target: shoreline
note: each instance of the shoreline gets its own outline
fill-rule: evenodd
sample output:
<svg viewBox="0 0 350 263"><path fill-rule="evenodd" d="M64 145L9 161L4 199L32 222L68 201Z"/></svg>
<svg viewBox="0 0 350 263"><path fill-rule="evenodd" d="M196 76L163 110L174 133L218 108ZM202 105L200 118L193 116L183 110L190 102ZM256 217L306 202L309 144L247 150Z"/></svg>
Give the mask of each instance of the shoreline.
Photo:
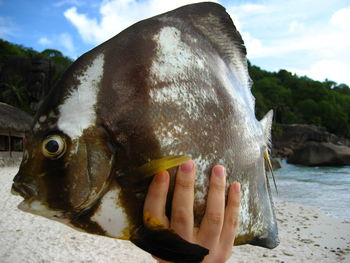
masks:
<svg viewBox="0 0 350 263"><path fill-rule="evenodd" d="M12 181L18 167L0 167L0 191L2 198L0 202L0 231L1 235L0 244L0 257L2 263L37 262L105 262L118 263L141 262L156 262L151 256L127 241L118 240L82 233L72 229L60 223L20 211L16 208L22 197L10 195L10 189ZM248 245L234 247L233 253L228 262L242 263L293 262L350 262L350 220L344 220L332 217L327 215L316 208L277 200L275 203L281 244L276 248L271 250L259 247Z"/></svg>

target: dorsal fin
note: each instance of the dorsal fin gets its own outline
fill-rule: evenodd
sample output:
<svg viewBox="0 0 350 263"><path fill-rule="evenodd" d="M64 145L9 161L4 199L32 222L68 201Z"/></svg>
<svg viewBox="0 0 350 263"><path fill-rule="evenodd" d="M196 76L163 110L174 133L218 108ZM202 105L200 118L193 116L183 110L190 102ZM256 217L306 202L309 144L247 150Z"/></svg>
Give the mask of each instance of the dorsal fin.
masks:
<svg viewBox="0 0 350 263"><path fill-rule="evenodd" d="M246 49L242 38L235 26L230 16L226 11L224 7L218 4L210 2L204 2L185 6L177 9L167 14L176 18L180 18L190 24L210 42L214 48L220 55L220 56L230 68L236 79L240 81L240 84L244 85L251 86L251 80L248 73L246 54Z"/></svg>
<svg viewBox="0 0 350 263"><path fill-rule="evenodd" d="M241 96L252 112L254 112L255 104L255 100L250 91L252 83L248 73L248 65L246 57L246 50L244 43L240 34L236 28L230 16L226 11L224 7L218 4L209 2L207 2L184 6L157 17L161 20L178 24L179 28L193 29L207 41L212 46L212 50L217 53L224 63L226 68L217 69L228 78L233 89L240 91Z"/></svg>

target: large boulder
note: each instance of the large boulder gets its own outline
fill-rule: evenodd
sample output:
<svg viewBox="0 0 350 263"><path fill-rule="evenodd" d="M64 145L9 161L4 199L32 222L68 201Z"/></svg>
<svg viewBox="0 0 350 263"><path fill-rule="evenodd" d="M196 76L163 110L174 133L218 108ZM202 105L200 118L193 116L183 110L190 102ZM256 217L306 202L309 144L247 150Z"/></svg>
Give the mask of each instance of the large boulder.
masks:
<svg viewBox="0 0 350 263"><path fill-rule="evenodd" d="M293 150L293 152L287 159L288 163L304 165L309 166L337 166L350 165L350 147L343 145L338 145L331 143L310 141L305 143L301 146Z"/></svg>
<svg viewBox="0 0 350 263"><path fill-rule="evenodd" d="M294 150L299 148L303 146L308 142L331 143L337 145L345 145L350 147L350 140L336 136L336 135L329 132L324 128L312 125L302 124L297 124L283 125L283 124L276 127L273 132L273 156L279 156L283 158L287 158L293 154Z"/></svg>

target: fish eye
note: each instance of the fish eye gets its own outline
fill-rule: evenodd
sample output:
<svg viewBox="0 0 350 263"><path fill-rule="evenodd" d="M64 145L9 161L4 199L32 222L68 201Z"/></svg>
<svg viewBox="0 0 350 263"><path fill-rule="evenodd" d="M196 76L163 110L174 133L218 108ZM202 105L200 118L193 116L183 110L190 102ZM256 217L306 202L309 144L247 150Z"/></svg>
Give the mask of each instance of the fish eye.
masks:
<svg viewBox="0 0 350 263"><path fill-rule="evenodd" d="M45 157L52 159L57 159L59 158L65 153L66 149L66 143L64 139L60 136L56 135L50 135L52 136L48 136L43 142L42 147L42 153L43 153Z"/></svg>

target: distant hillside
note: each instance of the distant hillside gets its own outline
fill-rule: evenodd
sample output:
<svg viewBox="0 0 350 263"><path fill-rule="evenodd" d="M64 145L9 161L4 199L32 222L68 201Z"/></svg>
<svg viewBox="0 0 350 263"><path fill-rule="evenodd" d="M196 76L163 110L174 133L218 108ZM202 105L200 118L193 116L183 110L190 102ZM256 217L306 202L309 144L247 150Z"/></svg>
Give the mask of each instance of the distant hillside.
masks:
<svg viewBox="0 0 350 263"><path fill-rule="evenodd" d="M311 124L326 127L328 131L350 138L350 87L330 81L319 82L306 77L300 77L285 70L277 72L269 72L249 63L249 72L254 83L252 90L256 100L256 114L259 120L272 108L275 113L274 121L275 125L274 133L279 133L278 124L290 124L294 123ZM0 101L16 106L32 114L36 111L39 103L48 92L55 84L65 70L73 61L63 55L60 51L49 49L40 52L4 41L0 39Z"/></svg>
<svg viewBox="0 0 350 263"><path fill-rule="evenodd" d="M19 108L31 114L35 113L41 100L49 91L69 65L72 63L72 60L62 55L62 53L56 50L48 49L42 52L38 52L32 49L17 45L12 44L6 41L0 39L0 101L4 102Z"/></svg>
<svg viewBox="0 0 350 263"><path fill-rule="evenodd" d="M326 81L322 82L313 80L305 76L300 77L285 70L281 70L278 72L270 72L263 70L256 66L249 65L249 69L250 75L254 82L252 91L256 99L256 113L258 118L262 118L269 109L274 109L274 122L278 124L291 124L295 123L304 124L312 124L325 127L329 131L341 136L350 137L350 88L344 84L338 84L332 81ZM278 128L274 130L278 133Z"/></svg>

